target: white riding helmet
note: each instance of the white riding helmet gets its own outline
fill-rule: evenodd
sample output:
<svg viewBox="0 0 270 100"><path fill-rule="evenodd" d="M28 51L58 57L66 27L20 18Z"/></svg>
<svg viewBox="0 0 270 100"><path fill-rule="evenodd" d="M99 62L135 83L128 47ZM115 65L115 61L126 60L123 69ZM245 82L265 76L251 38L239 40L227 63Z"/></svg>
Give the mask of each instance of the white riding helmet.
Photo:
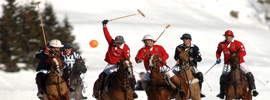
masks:
<svg viewBox="0 0 270 100"><path fill-rule="evenodd" d="M61 48L65 46L63 45L62 45L61 41L57 39L54 39L50 41L49 46L52 47Z"/></svg>
<svg viewBox="0 0 270 100"><path fill-rule="evenodd" d="M151 40L155 42L153 37L149 34L145 35L142 40L142 41L147 40Z"/></svg>

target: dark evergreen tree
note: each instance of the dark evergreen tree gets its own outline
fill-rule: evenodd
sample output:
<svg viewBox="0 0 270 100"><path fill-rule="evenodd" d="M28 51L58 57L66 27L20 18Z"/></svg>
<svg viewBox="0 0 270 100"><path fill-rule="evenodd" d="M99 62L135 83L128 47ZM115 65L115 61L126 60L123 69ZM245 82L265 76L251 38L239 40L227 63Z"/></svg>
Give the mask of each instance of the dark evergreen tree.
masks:
<svg viewBox="0 0 270 100"><path fill-rule="evenodd" d="M73 50L77 52L78 53L80 53L78 44L76 43L74 43L75 38L76 37L72 35L72 32L73 28L71 24L69 23L68 18L66 15L63 21L63 25L59 26L58 27L57 33L62 33L57 36L57 38L58 36L60 40L64 43L68 43L72 44Z"/></svg>
<svg viewBox="0 0 270 100"><path fill-rule="evenodd" d="M17 64L19 57L20 49L17 44L19 41L18 35L20 35L19 31L20 31L17 20L19 19L17 11L17 5L15 2L15 0L6 0L7 4L8 5L3 5L3 14L0 20L1 24L0 26L1 42L0 48L1 54L0 53L1 60L0 62L4 64L5 64L5 70L9 72L14 72L19 71L19 69L16 64Z"/></svg>
<svg viewBox="0 0 270 100"><path fill-rule="evenodd" d="M36 52L40 50L40 48L44 47L43 38L42 34L41 25L38 13L39 12L35 10L36 6L33 6L33 2L29 5L21 6L19 12L20 18L19 23L21 30L20 40L19 44L22 49L21 48L20 58L19 62L24 63L26 64L25 68L36 68L38 62L34 55L35 55Z"/></svg>

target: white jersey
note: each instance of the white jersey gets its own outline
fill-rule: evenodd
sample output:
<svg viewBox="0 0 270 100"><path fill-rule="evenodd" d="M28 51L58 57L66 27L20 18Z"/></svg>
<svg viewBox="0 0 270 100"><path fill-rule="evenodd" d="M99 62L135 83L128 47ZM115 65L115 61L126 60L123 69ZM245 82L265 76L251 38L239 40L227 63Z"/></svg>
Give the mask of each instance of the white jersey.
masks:
<svg viewBox="0 0 270 100"><path fill-rule="evenodd" d="M75 63L75 60L76 59L81 59L81 57L78 53L74 52L73 51L73 55L63 55L64 59L64 61L63 61L66 65L68 67L72 68L74 63ZM62 52L62 54L63 54L63 53ZM75 58L75 59L74 59L74 58Z"/></svg>

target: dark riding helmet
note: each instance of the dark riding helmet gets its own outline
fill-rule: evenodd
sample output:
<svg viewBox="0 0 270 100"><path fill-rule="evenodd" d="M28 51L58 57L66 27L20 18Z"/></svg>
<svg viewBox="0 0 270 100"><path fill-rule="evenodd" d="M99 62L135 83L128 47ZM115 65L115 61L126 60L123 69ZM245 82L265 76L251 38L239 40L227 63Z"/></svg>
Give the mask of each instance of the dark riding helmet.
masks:
<svg viewBox="0 0 270 100"><path fill-rule="evenodd" d="M184 33L180 39L182 40L185 39L191 39L192 41L191 35L189 33L185 33L185 35Z"/></svg>
<svg viewBox="0 0 270 100"><path fill-rule="evenodd" d="M65 43L64 46L65 50L67 48L72 48L72 45L69 43Z"/></svg>
<svg viewBox="0 0 270 100"><path fill-rule="evenodd" d="M116 36L114 42L117 43L125 43L124 38L121 36Z"/></svg>

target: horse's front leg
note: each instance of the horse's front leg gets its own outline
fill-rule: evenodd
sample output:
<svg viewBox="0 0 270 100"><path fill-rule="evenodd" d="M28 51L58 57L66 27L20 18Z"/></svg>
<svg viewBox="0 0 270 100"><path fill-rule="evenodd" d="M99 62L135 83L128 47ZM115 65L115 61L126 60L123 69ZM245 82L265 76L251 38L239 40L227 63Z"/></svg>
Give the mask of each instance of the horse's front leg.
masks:
<svg viewBox="0 0 270 100"><path fill-rule="evenodd" d="M225 100L233 100L233 98L232 97L228 97L226 96Z"/></svg>
<svg viewBox="0 0 270 100"><path fill-rule="evenodd" d="M69 92L66 92L62 98L64 98L64 100L70 100L70 97Z"/></svg>

